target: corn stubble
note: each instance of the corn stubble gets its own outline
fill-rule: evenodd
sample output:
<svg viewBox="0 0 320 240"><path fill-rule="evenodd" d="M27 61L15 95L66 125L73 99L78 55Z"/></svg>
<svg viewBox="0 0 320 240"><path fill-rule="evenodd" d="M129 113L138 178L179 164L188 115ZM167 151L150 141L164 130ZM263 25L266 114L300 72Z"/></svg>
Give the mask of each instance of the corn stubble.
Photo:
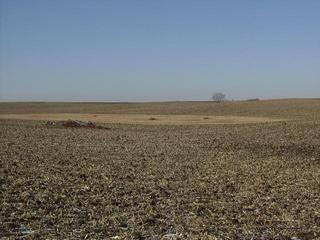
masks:
<svg viewBox="0 0 320 240"><path fill-rule="evenodd" d="M21 237L32 239L207 239L320 239L320 121L313 120L267 123L262 124L182 126L133 125L105 124L106 129L84 128L65 128L61 126L48 126L38 121L0 120L1 201L0 222L0 237L4 239L13 239Z"/></svg>

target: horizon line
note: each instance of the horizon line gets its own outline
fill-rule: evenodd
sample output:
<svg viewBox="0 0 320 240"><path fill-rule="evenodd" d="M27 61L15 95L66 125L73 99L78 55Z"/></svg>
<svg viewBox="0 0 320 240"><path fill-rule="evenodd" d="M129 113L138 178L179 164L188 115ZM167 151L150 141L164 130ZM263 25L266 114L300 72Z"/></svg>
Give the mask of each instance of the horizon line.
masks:
<svg viewBox="0 0 320 240"><path fill-rule="evenodd" d="M192 102L205 103L212 102L216 102L213 100L173 100L145 101L80 101L74 100L76 101L55 100L45 101L41 100L31 101L25 100L27 101L18 101L4 100L0 100L0 103L85 103L92 104L97 103L104 104L102 103L111 104L125 104L146 103L171 103L182 102L180 103L187 102L185 103ZM237 102L256 101L274 101L297 100L320 100L320 97L302 98L297 97L299 98L265 98L267 99L259 98L237 99L238 100L233 99L222 101L225 102Z"/></svg>

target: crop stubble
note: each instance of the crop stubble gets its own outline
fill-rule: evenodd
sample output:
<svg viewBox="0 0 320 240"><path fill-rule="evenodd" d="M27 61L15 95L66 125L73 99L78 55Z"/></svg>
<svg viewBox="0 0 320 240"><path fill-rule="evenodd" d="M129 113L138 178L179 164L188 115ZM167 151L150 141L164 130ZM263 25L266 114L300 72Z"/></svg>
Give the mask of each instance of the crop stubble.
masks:
<svg viewBox="0 0 320 240"><path fill-rule="evenodd" d="M0 237L5 238L13 238L25 236L21 230L21 225L30 229L29 238L74 239L159 239L166 234L173 233L181 239L288 239L295 237L302 239L315 239L320 237L320 167L320 122L314 118L296 121L235 125L203 125L181 126L106 124L110 129L67 129L60 126L46 126L40 121L0 120L1 205L0 226Z"/></svg>

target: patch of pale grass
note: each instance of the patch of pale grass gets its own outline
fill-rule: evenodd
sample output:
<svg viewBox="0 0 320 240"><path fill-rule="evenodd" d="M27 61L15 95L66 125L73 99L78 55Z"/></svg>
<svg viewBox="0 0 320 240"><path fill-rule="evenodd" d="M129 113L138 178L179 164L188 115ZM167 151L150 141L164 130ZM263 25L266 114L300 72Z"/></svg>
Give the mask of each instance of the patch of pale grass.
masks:
<svg viewBox="0 0 320 240"><path fill-rule="evenodd" d="M235 124L258 123L273 122L277 121L281 121L284 119L279 119L264 117L238 116L226 116L182 115L158 115L136 114L92 114L70 113L37 113L35 114L0 114L0 119L9 119L32 120L51 120L56 121L72 119L74 120L91 121L102 123L114 123L131 124L164 125L182 125L215 124Z"/></svg>

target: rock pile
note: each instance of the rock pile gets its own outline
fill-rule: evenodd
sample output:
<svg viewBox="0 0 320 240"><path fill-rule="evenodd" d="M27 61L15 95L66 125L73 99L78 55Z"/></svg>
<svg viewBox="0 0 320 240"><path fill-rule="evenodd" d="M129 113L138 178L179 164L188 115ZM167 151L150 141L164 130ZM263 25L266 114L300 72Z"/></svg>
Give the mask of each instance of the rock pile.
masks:
<svg viewBox="0 0 320 240"><path fill-rule="evenodd" d="M77 128L81 127L90 128L107 129L105 127L96 125L96 123L91 121L72 120L71 120L66 120L68 121L48 121L47 120L46 125L51 126L57 126L72 127Z"/></svg>
<svg viewBox="0 0 320 240"><path fill-rule="evenodd" d="M96 126L96 124L95 123L91 121L87 121L73 120L62 121L62 126L67 127L86 127L95 128Z"/></svg>

